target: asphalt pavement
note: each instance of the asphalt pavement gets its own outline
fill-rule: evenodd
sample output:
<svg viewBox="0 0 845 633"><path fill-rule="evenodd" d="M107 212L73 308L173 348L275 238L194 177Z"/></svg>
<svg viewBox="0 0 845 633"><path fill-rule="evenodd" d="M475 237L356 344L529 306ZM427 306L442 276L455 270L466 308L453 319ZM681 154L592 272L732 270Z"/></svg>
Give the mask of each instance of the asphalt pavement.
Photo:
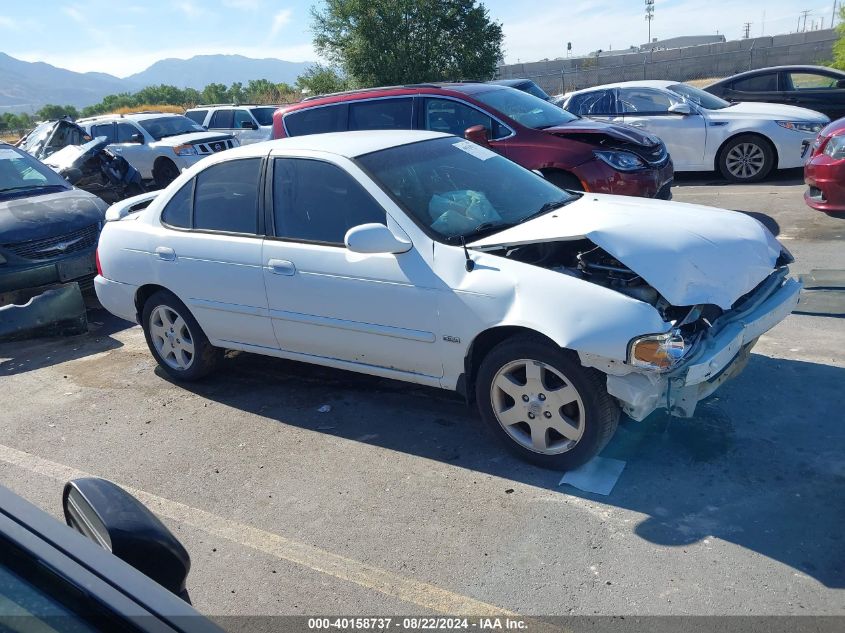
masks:
<svg viewBox="0 0 845 633"><path fill-rule="evenodd" d="M507 613L539 615L767 614L845 614L845 450L845 328L840 314L845 306L845 220L819 214L803 205L800 174L787 173L761 185L729 185L706 173L678 178L674 199L749 212L772 229L797 258L792 270L816 286L798 312L761 338L744 373L703 404L694 420L677 420L657 412L643 422L625 421L603 455L626 461L612 494L601 497L559 484L562 473L537 469L504 453L460 399L446 392L249 354L230 354L216 376L188 387L169 382L151 359L140 328L94 310L89 335L0 345L0 482L60 518L63 480L86 472L132 488L169 525L190 551L193 563L188 585L195 607L209 615Z"/></svg>

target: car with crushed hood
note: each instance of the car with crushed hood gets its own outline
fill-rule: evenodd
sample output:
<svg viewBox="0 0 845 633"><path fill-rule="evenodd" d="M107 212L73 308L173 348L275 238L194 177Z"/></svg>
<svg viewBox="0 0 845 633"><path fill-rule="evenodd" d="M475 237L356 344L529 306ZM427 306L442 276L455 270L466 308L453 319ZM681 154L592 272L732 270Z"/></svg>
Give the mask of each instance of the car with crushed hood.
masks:
<svg viewBox="0 0 845 633"><path fill-rule="evenodd" d="M20 149L0 142L0 295L16 291L75 281L90 289L95 271L95 249L108 205L99 197L74 187L51 169Z"/></svg>
<svg viewBox="0 0 845 633"><path fill-rule="evenodd" d="M157 188L163 188L184 170L205 157L241 145L232 134L209 131L185 116L171 113L152 111L144 111L135 113L103 115L79 119L77 123L92 137L105 137L108 141L108 149L115 154L124 158L139 172L144 180L152 180Z"/></svg>
<svg viewBox="0 0 845 633"><path fill-rule="evenodd" d="M659 138L631 127L578 117L531 94L508 86L483 83L461 82L456 83L422 84L352 91L315 97L278 109L274 115L274 138L341 131L388 129L418 129L442 132L461 136L490 149L530 169L539 171L551 182L566 189L665 199L670 199L674 165L665 146Z"/></svg>
<svg viewBox="0 0 845 633"><path fill-rule="evenodd" d="M718 171L728 180L736 182L755 182L765 178L776 169L788 169L802 166L802 148L830 121L826 115L807 109L783 104L746 102L733 103L685 83L661 80L643 80L602 85L569 93L561 106L574 114L634 127L661 138L668 148L677 172L702 171Z"/></svg>
<svg viewBox="0 0 845 633"><path fill-rule="evenodd" d="M659 407L679 416L693 416L697 404L743 368L758 337L787 317L798 301L801 284L788 276L791 255L761 223L745 214L693 205L591 193L570 193L488 149L453 135L419 131L366 131L301 136L234 149L190 168L161 193L149 193L112 205L100 240L96 291L102 305L117 316L142 324L151 354L173 380L199 380L217 367L228 348L360 372L458 392L475 402L488 428L519 456L545 467L572 469L596 455L613 435L622 411L639 421Z"/></svg>

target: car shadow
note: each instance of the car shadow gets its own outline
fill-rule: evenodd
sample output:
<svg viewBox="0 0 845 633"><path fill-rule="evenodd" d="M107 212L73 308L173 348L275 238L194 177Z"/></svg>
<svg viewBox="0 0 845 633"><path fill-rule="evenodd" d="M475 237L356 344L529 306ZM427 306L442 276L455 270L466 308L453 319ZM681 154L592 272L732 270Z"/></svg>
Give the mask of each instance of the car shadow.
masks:
<svg viewBox="0 0 845 633"><path fill-rule="evenodd" d="M789 169L778 170L761 181L750 183L737 183L729 181L716 172L685 172L675 173L673 187L696 186L721 186L738 185L744 187L775 186L792 186L804 184L803 167Z"/></svg>
<svg viewBox="0 0 845 633"><path fill-rule="evenodd" d="M687 421L657 412L642 422L625 421L602 455L626 460L625 470L610 496L593 495L559 483L563 473L540 469L514 458L482 428L482 424L461 399L449 392L327 368L242 353L229 353L221 370L205 381L184 386L200 396L293 426L385 448L630 510L646 516L632 531L642 539L663 546L682 547L712 537L728 541L778 561L831 587L845 587L845 546L841 523L845 513L845 497L841 494L845 480L845 426L841 425L845 368L800 361L782 360L754 354L745 372L700 406L696 418ZM414 427L406 424L409 409L414 411Z"/></svg>
<svg viewBox="0 0 845 633"><path fill-rule="evenodd" d="M77 336L38 338L0 344L0 377L20 374L122 347L122 343L112 337L113 334L133 326L134 324L114 316L101 308L88 309L88 332Z"/></svg>

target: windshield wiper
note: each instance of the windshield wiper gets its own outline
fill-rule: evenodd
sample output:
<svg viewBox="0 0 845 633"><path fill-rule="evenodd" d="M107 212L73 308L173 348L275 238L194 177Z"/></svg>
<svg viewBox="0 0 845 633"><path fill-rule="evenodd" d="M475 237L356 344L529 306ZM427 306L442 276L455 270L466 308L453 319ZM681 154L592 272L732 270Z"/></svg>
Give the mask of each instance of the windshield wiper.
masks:
<svg viewBox="0 0 845 633"><path fill-rule="evenodd" d="M520 224L565 206L579 197L577 195L573 195L572 197L565 200L552 201L544 204L535 212L521 219L518 223Z"/></svg>
<svg viewBox="0 0 845 633"><path fill-rule="evenodd" d="M447 238L448 242L454 242L469 241L472 239L477 238L491 231L496 232L515 226L515 223L501 222L484 222L475 227L472 231L462 234L454 235Z"/></svg>
<svg viewBox="0 0 845 633"><path fill-rule="evenodd" d="M25 185L12 187L0 188L0 193L4 193L12 191L29 190L41 189L50 188L66 188L62 185L58 184L33 184L31 185Z"/></svg>

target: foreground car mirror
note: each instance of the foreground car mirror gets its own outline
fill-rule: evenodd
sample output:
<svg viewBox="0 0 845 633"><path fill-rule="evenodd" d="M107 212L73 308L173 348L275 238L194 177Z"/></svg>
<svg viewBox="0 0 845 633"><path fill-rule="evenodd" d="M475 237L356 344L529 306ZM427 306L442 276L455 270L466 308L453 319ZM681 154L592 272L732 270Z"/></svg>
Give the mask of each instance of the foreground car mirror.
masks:
<svg viewBox="0 0 845 633"><path fill-rule="evenodd" d="M685 103L677 103L672 105L668 108L668 112L673 114L688 115L692 114L692 110L689 104Z"/></svg>
<svg viewBox="0 0 845 633"><path fill-rule="evenodd" d="M142 134L140 133L135 133L130 136L129 141L130 143L143 144L145 143L144 138Z"/></svg>
<svg viewBox="0 0 845 633"><path fill-rule="evenodd" d="M370 223L357 226L348 230L345 236L345 244L348 249L353 252L369 254L388 253L397 254L407 252L412 246L411 242L398 238L386 225L375 223Z"/></svg>
<svg viewBox="0 0 845 633"><path fill-rule="evenodd" d="M190 567L190 558L186 550L176 538L149 509L127 492L112 482L96 478L80 478L66 483L63 494L63 506L65 518L68 525L100 545L165 588L187 600L185 583Z"/></svg>
<svg viewBox="0 0 845 633"><path fill-rule="evenodd" d="M468 140L480 145L487 147L489 146L489 142L486 128L481 125L475 125L465 130L464 137Z"/></svg>

